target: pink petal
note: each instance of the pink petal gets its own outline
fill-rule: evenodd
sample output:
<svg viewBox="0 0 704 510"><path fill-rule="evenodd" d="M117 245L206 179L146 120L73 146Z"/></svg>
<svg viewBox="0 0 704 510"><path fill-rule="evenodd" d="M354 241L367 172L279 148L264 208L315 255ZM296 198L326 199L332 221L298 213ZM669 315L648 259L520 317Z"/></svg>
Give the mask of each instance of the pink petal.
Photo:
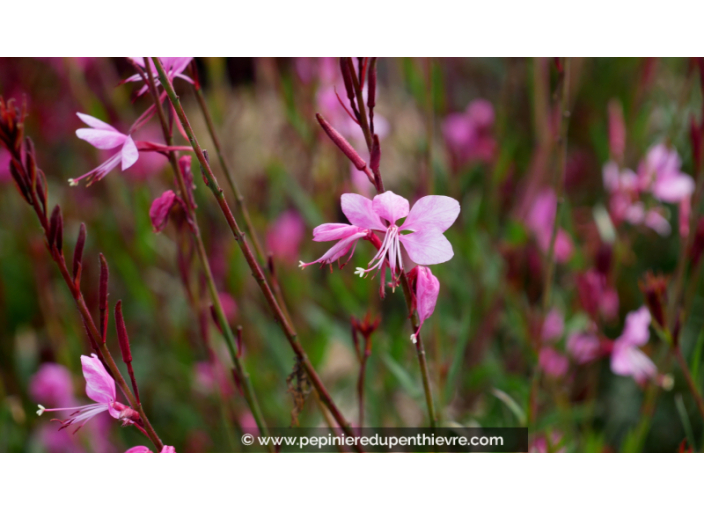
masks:
<svg viewBox="0 0 704 510"><path fill-rule="evenodd" d="M406 217L409 213L409 202L404 198L390 191L388 191L374 197L372 204L373 211L381 217L387 220L393 224L395 224L397 220Z"/></svg>
<svg viewBox="0 0 704 510"><path fill-rule="evenodd" d="M115 384L112 378L105 369L101 361L94 354L90 357L86 356L81 356L83 374L86 381L86 392L87 396L96 402L109 405L116 400Z"/></svg>
<svg viewBox="0 0 704 510"><path fill-rule="evenodd" d="M539 363L547 375L558 378L563 376L567 373L569 366L569 361L567 357L550 347L546 347L541 350L539 356Z"/></svg>
<svg viewBox="0 0 704 510"><path fill-rule="evenodd" d="M658 211L654 210L650 210L645 214L644 223L645 225L654 230L663 237L669 235L671 232L671 227L669 223Z"/></svg>
<svg viewBox="0 0 704 510"><path fill-rule="evenodd" d="M577 363L582 364L592 361L598 358L600 349L599 339L593 334L589 333L575 333L570 335L567 342L567 350L575 360Z"/></svg>
<svg viewBox="0 0 704 510"><path fill-rule="evenodd" d="M434 276L429 268L422 266L418 266L418 273L416 283L416 291L417 309L420 320L420 326L422 327L423 322L431 316L435 309L440 287L439 280Z"/></svg>
<svg viewBox="0 0 704 510"><path fill-rule="evenodd" d="M313 230L313 240L317 242L323 242L341 239L358 233L365 229L352 225L336 223L326 223L328 224L323 224L317 227Z"/></svg>
<svg viewBox="0 0 704 510"><path fill-rule="evenodd" d="M150 449L145 446L136 446L129 449L124 453L153 453Z"/></svg>
<svg viewBox="0 0 704 510"><path fill-rule="evenodd" d="M91 127L96 129L103 130L118 132L114 127L96 118L86 114L81 113L77 113L77 116L86 124Z"/></svg>
<svg viewBox="0 0 704 510"><path fill-rule="evenodd" d="M694 193L695 184L692 177L683 173L676 174L671 174L656 180L652 188L653 195L660 200L666 202L678 202Z"/></svg>
<svg viewBox="0 0 704 510"><path fill-rule="evenodd" d="M423 265L429 265L442 263L451 259L454 255L452 246L445 236L441 232L434 230L424 230L417 232L399 236L401 242L404 246L410 257L416 264Z"/></svg>
<svg viewBox="0 0 704 510"><path fill-rule="evenodd" d="M157 233L161 232L166 226L171 209L178 198L172 190L167 190L158 198L154 200L150 208L149 214L153 227L154 232Z"/></svg>
<svg viewBox="0 0 704 510"><path fill-rule="evenodd" d="M320 258L310 263L301 263L300 267L306 267L315 264L330 264L345 255L355 245L358 240L367 234L363 231L340 240L334 245Z"/></svg>
<svg viewBox="0 0 704 510"><path fill-rule="evenodd" d="M175 447L167 445L164 445L160 453L176 453Z"/></svg>
<svg viewBox="0 0 704 510"><path fill-rule="evenodd" d="M98 149L111 149L119 146L126 142L127 135L111 130L88 128L79 128L76 132L77 137L86 141Z"/></svg>
<svg viewBox="0 0 704 510"><path fill-rule="evenodd" d="M562 335L564 328L564 320L560 311L554 308L547 314L547 315L543 323L541 336L544 341L553 342L559 339Z"/></svg>
<svg viewBox="0 0 704 510"><path fill-rule="evenodd" d="M121 152L122 160L122 169L123 171L130 167L136 163L138 159L139 155L138 150L131 136L127 136Z"/></svg>
<svg viewBox="0 0 704 510"><path fill-rule="evenodd" d="M649 338L649 327L651 320L651 316L648 309L645 305L637 310L627 314L624 329L622 335L616 341L629 345L636 346L641 346L647 343Z"/></svg>
<svg viewBox="0 0 704 510"><path fill-rule="evenodd" d="M637 382L642 383L651 378L655 377L657 373L657 368L647 355L635 347L621 344L619 345L615 344L611 359L611 369L615 374L625 376L632 376Z"/></svg>
<svg viewBox="0 0 704 510"><path fill-rule="evenodd" d="M450 197L431 195L419 199L414 205L402 226L402 230L409 230L418 231L426 229L435 229L443 232L449 228L456 220L460 211L460 205L458 201Z"/></svg>
<svg viewBox="0 0 704 510"><path fill-rule="evenodd" d="M611 193L615 192L619 186L619 169L617 164L612 161L608 161L604 166L602 171L603 179L604 186L607 191Z"/></svg>
<svg viewBox="0 0 704 510"><path fill-rule="evenodd" d="M345 215L352 224L362 228L385 231L386 228L379 217L374 211L372 207L372 201L358 194L346 193L341 196L341 204L342 210Z"/></svg>

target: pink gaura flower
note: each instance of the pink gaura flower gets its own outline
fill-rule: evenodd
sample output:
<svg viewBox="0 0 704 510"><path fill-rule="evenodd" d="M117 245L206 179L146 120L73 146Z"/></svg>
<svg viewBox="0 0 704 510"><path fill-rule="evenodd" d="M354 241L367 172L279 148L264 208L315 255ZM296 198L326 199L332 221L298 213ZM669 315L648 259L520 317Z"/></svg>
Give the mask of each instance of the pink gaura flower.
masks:
<svg viewBox="0 0 704 510"><path fill-rule="evenodd" d="M73 388L73 384L71 374L67 368L61 365L54 363L43 363L37 372L32 376L29 386L29 393L35 401L43 401L49 405L62 407L63 406L69 407L74 405Z"/></svg>
<svg viewBox="0 0 704 510"><path fill-rule="evenodd" d="M153 453L148 447L139 445L141 446L136 446L129 449L124 453ZM160 453L176 453L175 447L166 445L164 445Z"/></svg>
<svg viewBox="0 0 704 510"><path fill-rule="evenodd" d="M621 336L614 341L611 357L611 368L614 374L633 377L640 385L649 379L655 379L657 375L657 368L647 355L637 348L646 344L649 338L649 327L651 320L650 312L646 306L642 306L641 308L627 315L623 332Z"/></svg>
<svg viewBox="0 0 704 510"><path fill-rule="evenodd" d="M481 161L488 162L492 161L496 152L496 142L493 137L492 132L495 117L493 106L487 100L477 99L470 102L465 112L449 114L442 123L442 131L447 147L455 161L461 165L473 161Z"/></svg>
<svg viewBox="0 0 704 510"><path fill-rule="evenodd" d="M596 360L602 353L601 343L596 334L589 332L580 332L569 335L567 342L567 351L578 364L584 364Z"/></svg>
<svg viewBox="0 0 704 510"><path fill-rule="evenodd" d="M299 252L299 248L305 234L305 225L301 217L297 212L290 210L282 213L271 226L266 235L266 243L268 248L277 259L287 262L294 262L298 260Z"/></svg>
<svg viewBox="0 0 704 510"><path fill-rule="evenodd" d="M176 78L180 78L191 84L195 83L191 78L183 73L193 59L192 57L158 57L170 81L172 81ZM127 58L146 71L145 61L143 57L129 57ZM149 58L149 63L156 86L160 85L159 77L153 62ZM124 80L122 83L133 82L142 82L144 78L138 73ZM137 94L139 96L143 95L148 89L148 84L144 84Z"/></svg>
<svg viewBox="0 0 704 510"><path fill-rule="evenodd" d="M567 373L569 366L569 361L567 357L551 347L544 347L540 350L539 359L539 364L546 374L556 378L562 377Z"/></svg>
<svg viewBox="0 0 704 510"><path fill-rule="evenodd" d="M132 166L138 160L139 154L136 144L130 135L124 134L108 124L89 115L77 113L78 117L91 128L81 128L76 131L77 137L88 142L96 148L106 150L118 148L117 152L99 166L81 177L69 180L70 186L76 186L81 179L88 178L88 185L95 180L99 180L120 164L123 171Z"/></svg>
<svg viewBox="0 0 704 510"><path fill-rule="evenodd" d="M552 235L553 225L555 220L557 200L553 189L546 189L538 194L526 219L526 224L534 234L540 248L544 253L548 253ZM566 262L571 257L573 249L569 234L562 229L558 227L554 248L554 256L556 261L561 262Z"/></svg>
<svg viewBox="0 0 704 510"><path fill-rule="evenodd" d="M562 335L564 328L564 319L562 313L557 309L553 307L548 313L543 322L541 336L544 341L553 342L557 341Z"/></svg>
<svg viewBox="0 0 704 510"><path fill-rule="evenodd" d="M369 264L367 269L357 268L355 274L362 276L374 270L380 271L385 263L389 266L395 279L397 267L403 271L402 244L413 262L420 265L429 265L442 263L451 259L454 254L451 244L443 234L455 221L460 211L460 204L453 198L442 196L427 196L418 200L409 213L409 203L406 199L388 191L370 200L358 194L343 194L341 198L342 209L351 224L324 224L313 229L314 241L340 240L318 260L308 263L299 262L302 268L312 264L330 264L352 250L351 257L358 240L370 236L375 232L384 233L384 238L378 252ZM396 221L406 218L402 225L398 226Z"/></svg>
<svg viewBox="0 0 704 510"><path fill-rule="evenodd" d="M638 170L639 185L642 190L650 190L655 198L664 202L676 203L689 196L693 193L695 185L693 178L681 171L681 160L675 148L669 149L663 144L659 144L649 149L645 159L640 164Z"/></svg>
<svg viewBox="0 0 704 510"><path fill-rule="evenodd" d="M78 424L76 431L92 418L101 413L107 411L114 418L122 421L126 424L132 423L131 418L136 418L136 411L116 401L116 393L114 380L107 372L102 363L93 353L91 357L81 356L83 374L86 381L86 395L97 403L83 406L47 409L40 404L37 413L40 417L44 412L67 411L74 411L67 420L59 420L62 424L60 430L74 424Z"/></svg>

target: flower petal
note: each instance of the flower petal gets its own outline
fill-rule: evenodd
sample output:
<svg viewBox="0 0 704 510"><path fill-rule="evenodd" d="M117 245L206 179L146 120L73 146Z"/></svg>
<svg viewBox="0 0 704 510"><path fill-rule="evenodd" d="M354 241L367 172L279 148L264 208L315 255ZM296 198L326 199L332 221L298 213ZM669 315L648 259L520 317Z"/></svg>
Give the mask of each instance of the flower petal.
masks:
<svg viewBox="0 0 704 510"><path fill-rule="evenodd" d="M417 232L399 236L410 257L416 264L423 265L429 265L442 263L451 259L454 255L452 246L445 236L439 231L433 230L424 230Z"/></svg>
<svg viewBox="0 0 704 510"><path fill-rule="evenodd" d="M381 217L387 220L393 224L399 219L406 217L409 213L409 202L404 198L390 191L387 191L374 197L372 204L373 211Z"/></svg>
<svg viewBox="0 0 704 510"><path fill-rule="evenodd" d="M121 152L122 158L122 169L123 171L130 167L136 163L139 157L138 150L131 136L127 136Z"/></svg>
<svg viewBox="0 0 704 510"><path fill-rule="evenodd" d="M115 384L113 379L107 372L102 363L93 353L91 357L85 356L81 356L83 374L86 381L86 392L87 396L96 402L109 405L116 400Z"/></svg>
<svg viewBox="0 0 704 510"><path fill-rule="evenodd" d="M141 446L136 446L131 448L124 452L127 453L153 453L150 449L145 446L139 445Z"/></svg>
<svg viewBox="0 0 704 510"><path fill-rule="evenodd" d="M386 228L377 213L373 212L372 201L358 194L346 193L341 196L341 204L342 210L345 215L352 224L362 228L385 231Z"/></svg>
<svg viewBox="0 0 704 510"><path fill-rule="evenodd" d="M89 115L77 112L77 116L86 124L91 127L97 129L118 132L114 127L96 118Z"/></svg>
<svg viewBox="0 0 704 510"><path fill-rule="evenodd" d="M418 315L422 326L423 322L431 316L435 308L440 288L439 280L434 276L429 268L422 266L418 266L418 273L416 283L416 295Z"/></svg>
<svg viewBox="0 0 704 510"><path fill-rule="evenodd" d="M450 197L444 196L431 195L419 199L414 205L407 217L401 229L417 231L430 228L443 232L449 228L456 220L460 212L460 205L458 201Z"/></svg>
<svg viewBox="0 0 704 510"><path fill-rule="evenodd" d="M695 183L692 177L684 173L677 173L667 175L657 179L653 184L652 189L653 195L661 201L674 203L680 201L685 198L690 196L694 191L695 187Z"/></svg>
<svg viewBox="0 0 704 510"><path fill-rule="evenodd" d="M622 335L616 341L627 345L636 346L641 346L647 343L649 338L649 327L651 320L651 314L645 305L637 310L627 314L624 329Z"/></svg>
<svg viewBox="0 0 704 510"><path fill-rule="evenodd" d="M313 231L313 240L317 242L323 242L341 239L355 234L360 232L365 229L352 225L337 223L327 223L316 227Z"/></svg>
<svg viewBox="0 0 704 510"><path fill-rule="evenodd" d="M128 136L113 130L86 128L81 128L76 131L76 136L81 139L86 141L98 149L111 149L124 144L127 137Z"/></svg>

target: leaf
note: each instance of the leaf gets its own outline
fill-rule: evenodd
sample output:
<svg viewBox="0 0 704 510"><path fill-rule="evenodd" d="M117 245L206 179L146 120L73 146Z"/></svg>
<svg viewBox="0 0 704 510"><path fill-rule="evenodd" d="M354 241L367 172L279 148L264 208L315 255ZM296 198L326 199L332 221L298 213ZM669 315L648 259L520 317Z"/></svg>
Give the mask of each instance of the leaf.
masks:
<svg viewBox="0 0 704 510"><path fill-rule="evenodd" d="M519 425L524 426L526 425L526 415L517 403L506 393L496 388L492 388L491 393L504 403L509 409L516 417L519 423Z"/></svg>

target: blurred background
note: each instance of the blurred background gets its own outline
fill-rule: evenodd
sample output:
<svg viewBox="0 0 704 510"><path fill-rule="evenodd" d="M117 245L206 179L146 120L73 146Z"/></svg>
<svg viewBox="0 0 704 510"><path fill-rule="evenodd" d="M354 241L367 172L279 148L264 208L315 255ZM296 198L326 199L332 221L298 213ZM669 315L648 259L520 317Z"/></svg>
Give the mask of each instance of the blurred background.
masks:
<svg viewBox="0 0 704 510"><path fill-rule="evenodd" d="M530 425L532 451L672 451L702 447L704 429L693 396L662 335L653 327L638 350L656 365L645 378L613 372L614 341L626 334L626 315L645 306L659 284L669 287L681 256L690 264L684 286L688 313L679 327L679 343L696 386L702 391L703 299L698 266L704 238L694 234L692 249L685 254L687 203L628 183L630 169L640 177L664 150L677 171L696 179L690 121L701 122L702 102L699 71L695 59L572 59L568 89L569 121L564 200L557 239L550 313L543 321L542 301L555 198L553 177L558 165L560 61L553 59L407 59L379 59L375 122L381 141L381 171L387 188L411 201L432 194L452 196L461 202L461 216L445 234L454 247L455 258L431 269L442 285L436 308L423 330L436 406L442 425L509 427ZM118 168L91 186L67 184L105 161L106 153L75 137L76 129L84 127L76 112L90 114L124 133L149 105L149 96L136 96L141 84L120 83L135 72L127 59L4 59L0 59L0 96L27 101L26 134L32 138L49 186L49 203L62 205L68 260L82 221L88 226L81 288L97 321L99 252L110 264L110 305L122 300L141 397L156 431L178 451L240 451L238 430L255 424L229 373L230 361L206 304L193 308L188 293L208 301L196 261L183 252L183 236L174 221L155 234L149 213L152 202L175 184L165 156L142 152L136 164L123 172ZM325 135L314 117L319 112L368 160L362 133L346 114L334 92L346 100L337 59L287 59L197 58L185 74L197 73L223 147L249 209L258 239L273 256L280 285L302 344L345 417L358 425L357 382L360 368L351 333L351 318L380 318L366 369L365 426L424 426L428 423L422 383L402 293L379 296L378 279L359 279L352 270L373 258L373 246L360 243L350 265L340 270L298 269L298 262L318 259L330 244L312 242L312 229L323 222L347 222L340 209L340 195L348 191L372 197L375 190ZM0 451L122 451L148 441L132 427L122 428L104 412L75 435L36 413L37 404L60 407L87 404L79 358L91 350L71 296L45 248L38 220L14 187L5 150L0 147ZM242 327L243 358L269 426L325 426L312 394L298 413L286 382L296 362L221 214L199 175L195 175L197 210L209 257L230 324ZM201 144L215 155L192 85L179 78L174 83ZM164 142L156 117L134 134L135 140ZM112 318L107 339L116 360L120 356ZM224 188L225 180L217 163L213 167ZM176 131L178 145L188 144Z"/></svg>

